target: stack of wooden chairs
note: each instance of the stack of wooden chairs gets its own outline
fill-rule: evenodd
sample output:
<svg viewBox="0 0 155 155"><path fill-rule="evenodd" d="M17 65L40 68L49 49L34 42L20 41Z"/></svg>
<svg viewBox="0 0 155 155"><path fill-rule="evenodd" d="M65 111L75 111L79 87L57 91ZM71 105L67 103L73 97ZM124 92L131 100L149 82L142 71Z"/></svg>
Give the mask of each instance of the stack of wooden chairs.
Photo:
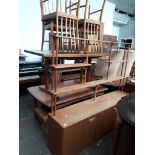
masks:
<svg viewBox="0 0 155 155"><path fill-rule="evenodd" d="M103 84L103 81L98 81L98 83L90 83L87 80L88 72L87 74L88 69L91 65L88 60L90 54L101 54L102 50L102 44L103 37L104 23L102 22L103 12L105 6L106 0L103 0L102 8L96 11L90 12L90 5L88 8L88 0L85 0L85 4L81 6L81 1L79 0L73 3L66 0L65 3L65 8L64 13L62 9L63 3L62 5L62 0L40 0L41 11L42 21L42 38L41 49L42 51L45 41L50 43L52 57L51 58L51 62L46 69L46 71L51 73L50 78L46 78L45 84L45 88L40 88L45 91L51 94L52 98L51 102L51 111L55 116L56 110L57 95L66 91L70 91L74 87L57 90L58 77L58 73L61 71L71 69L81 69L81 76L80 80L81 84L77 86L77 89L88 87L95 87L95 95L96 97L97 85ZM85 59L80 61L80 63L68 64L63 64L59 59L60 54L68 54L68 56L71 54L85 54ZM91 15L96 13L100 11L100 16L98 20L91 20ZM50 31L50 40L46 41L44 38L46 29ZM113 44L112 42L110 50L108 70L110 66L111 60L111 53ZM80 10L82 7L84 10L84 14L82 19L79 18ZM53 7L55 3L55 7ZM54 8L56 9L54 12ZM108 71L107 76L108 78Z"/></svg>
<svg viewBox="0 0 155 155"><path fill-rule="evenodd" d="M62 11L62 5L63 5L61 0L53 1L55 0L40 0L41 11L42 25L42 37L41 50L43 50L44 42L47 42L44 40L45 30L50 30L51 34L51 39L47 41L50 42L50 43L52 50L58 50L58 52L73 52L73 53L77 52L86 51L88 47L88 45L93 44L97 44L98 40L102 40L103 36L104 25L102 21L104 7L105 7L106 0L103 0L103 4L101 9L96 11L90 12L90 4L89 7L89 11L88 8L88 0L85 0L85 4L84 5L80 5L80 0L76 0L78 1L72 4L70 0L69 6L67 5L69 1L65 0L65 12ZM98 12L100 12L100 16L98 20L93 20L89 17L93 14L94 14ZM80 8L84 8L84 14L81 20L80 17L79 19ZM54 9L50 9L50 4L54 5L54 1L56 4L56 8L55 12L51 12L55 10ZM98 49L98 50L94 47L92 51L95 53L102 49ZM75 12L74 14L72 13Z"/></svg>

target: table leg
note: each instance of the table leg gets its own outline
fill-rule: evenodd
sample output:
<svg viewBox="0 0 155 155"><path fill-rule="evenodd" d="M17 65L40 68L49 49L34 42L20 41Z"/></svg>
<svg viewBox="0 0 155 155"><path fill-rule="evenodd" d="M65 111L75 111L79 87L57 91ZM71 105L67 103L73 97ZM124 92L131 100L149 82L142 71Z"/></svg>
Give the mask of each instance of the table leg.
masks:
<svg viewBox="0 0 155 155"><path fill-rule="evenodd" d="M50 70L52 71L51 75L52 73L51 78L51 90L54 90L54 69Z"/></svg>
<svg viewBox="0 0 155 155"><path fill-rule="evenodd" d="M82 83L83 75L83 68L81 68L80 79L80 83Z"/></svg>
<svg viewBox="0 0 155 155"><path fill-rule="evenodd" d="M84 85L86 83L87 79L87 67L85 67L85 71L84 80Z"/></svg>
<svg viewBox="0 0 155 155"><path fill-rule="evenodd" d="M49 59L45 58L45 88L48 89L49 89L49 80L48 67L48 60Z"/></svg>
<svg viewBox="0 0 155 155"><path fill-rule="evenodd" d="M54 78L55 76L54 80L55 78L55 93L57 90L57 70L55 68L54 73Z"/></svg>
<svg viewBox="0 0 155 155"><path fill-rule="evenodd" d="M87 74L86 77L87 75L86 81L89 82L90 80L90 67L88 67L87 70Z"/></svg>
<svg viewBox="0 0 155 155"><path fill-rule="evenodd" d="M53 112L54 117L56 114L56 101L57 103L56 99L57 101L57 96L55 95L53 95L54 106L53 110L54 114Z"/></svg>

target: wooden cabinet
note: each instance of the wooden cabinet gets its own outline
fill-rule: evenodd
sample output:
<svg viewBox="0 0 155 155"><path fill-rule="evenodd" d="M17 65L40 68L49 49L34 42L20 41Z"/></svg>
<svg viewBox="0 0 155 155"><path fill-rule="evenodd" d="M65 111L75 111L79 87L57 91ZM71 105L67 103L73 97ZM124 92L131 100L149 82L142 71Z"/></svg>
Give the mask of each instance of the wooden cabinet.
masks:
<svg viewBox="0 0 155 155"><path fill-rule="evenodd" d="M114 128L114 123L116 115L114 108L112 107L113 108L106 109L106 110L102 112L97 115L96 128L95 135L96 141L104 136Z"/></svg>
<svg viewBox="0 0 155 155"><path fill-rule="evenodd" d="M96 119L92 122L90 124L90 120L94 118L91 117L89 118L77 123L74 125L67 128L66 129L63 136L63 148L62 155L76 155L79 151L80 153L81 149L85 148L93 143L94 136L95 132L95 127ZM55 155L57 155L56 153Z"/></svg>
<svg viewBox="0 0 155 155"><path fill-rule="evenodd" d="M113 129L113 125L115 118L113 107L109 109L104 111L100 113L81 121L77 123L66 128L63 128L49 116L48 123L48 140L49 148L51 151L53 155L76 155L81 151L97 141L99 139L106 135L109 132Z"/></svg>
<svg viewBox="0 0 155 155"><path fill-rule="evenodd" d="M109 93L98 97L94 100L95 99L90 99L68 107L61 109L57 111L56 116L52 116L50 113L48 116L48 144L49 148L53 155L76 155L84 149L96 142L96 141L104 136L113 129L114 121L116 116L113 108L121 97L126 95L127 93L117 91L115 92Z"/></svg>

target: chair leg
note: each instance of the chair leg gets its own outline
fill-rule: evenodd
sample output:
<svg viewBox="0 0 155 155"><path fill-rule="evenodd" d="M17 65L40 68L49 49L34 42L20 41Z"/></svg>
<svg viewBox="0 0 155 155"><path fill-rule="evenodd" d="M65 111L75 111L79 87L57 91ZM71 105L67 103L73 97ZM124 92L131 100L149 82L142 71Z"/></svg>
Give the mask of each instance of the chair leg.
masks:
<svg viewBox="0 0 155 155"><path fill-rule="evenodd" d="M43 50L44 42L45 31L43 27L43 24L42 27L42 37L41 48L41 52Z"/></svg>
<svg viewBox="0 0 155 155"><path fill-rule="evenodd" d="M80 77L80 83L82 83L83 79L83 68L81 68Z"/></svg>

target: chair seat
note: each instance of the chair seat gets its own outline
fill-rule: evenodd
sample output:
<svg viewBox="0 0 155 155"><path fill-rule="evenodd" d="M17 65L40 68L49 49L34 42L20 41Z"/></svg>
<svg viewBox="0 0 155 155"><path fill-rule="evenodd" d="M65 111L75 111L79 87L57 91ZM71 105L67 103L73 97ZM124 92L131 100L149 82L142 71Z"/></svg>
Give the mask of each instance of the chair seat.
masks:
<svg viewBox="0 0 155 155"><path fill-rule="evenodd" d="M51 21L44 23L44 30L50 30L51 28ZM58 25L59 30L60 29L63 29L63 32L66 32L66 26L62 25L64 26L60 25ZM73 30L73 27L71 27L67 26L67 31L71 31L69 30L74 31L72 30L76 31L74 30L76 29L75 26ZM53 23L53 30L56 30L57 24L55 23ZM55 36L55 33L54 34Z"/></svg>
<svg viewBox="0 0 155 155"><path fill-rule="evenodd" d="M98 25L102 23L103 25L103 23L98 20L89 19L85 19L84 21L84 19L80 19L79 21L79 25L83 25L85 20L87 22L85 23L94 24L98 24Z"/></svg>
<svg viewBox="0 0 155 155"><path fill-rule="evenodd" d="M54 13L47 14L42 17L42 21L45 22L53 20L56 20L56 12L52 12ZM69 13L58 12L58 16L61 17L67 17L67 18L76 20L77 18L77 16L75 15L67 14Z"/></svg>

